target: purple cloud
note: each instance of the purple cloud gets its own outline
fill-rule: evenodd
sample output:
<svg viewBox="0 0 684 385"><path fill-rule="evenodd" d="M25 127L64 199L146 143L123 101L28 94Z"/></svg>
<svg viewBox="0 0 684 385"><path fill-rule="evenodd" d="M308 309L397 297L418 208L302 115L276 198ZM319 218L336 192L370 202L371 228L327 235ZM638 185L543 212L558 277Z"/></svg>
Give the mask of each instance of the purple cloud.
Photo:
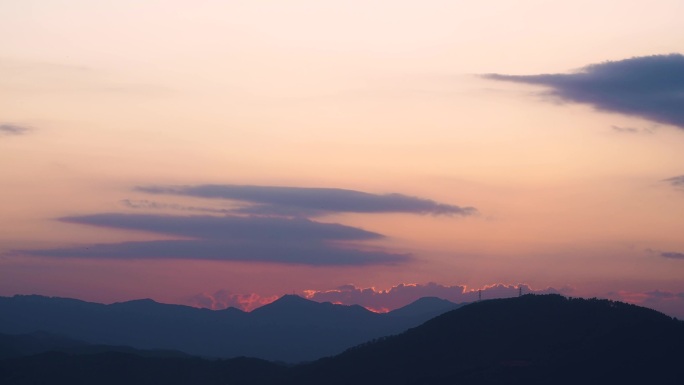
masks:
<svg viewBox="0 0 684 385"><path fill-rule="evenodd" d="M94 244L78 247L35 250L19 250L14 253L38 256L90 258L151 259L169 258L174 259L218 260L301 264L317 266L336 266L390 264L400 263L410 259L410 254L399 254L361 246L360 242L384 238L381 234L354 227L333 223L323 223L301 218L218 216L187 216L118 214L111 213L59 218L62 222L109 228L143 231L174 236L183 239Z"/></svg>
<svg viewBox="0 0 684 385"><path fill-rule="evenodd" d="M489 79L531 84L545 86L550 88L549 96L566 101L589 104L600 110L641 117L655 122L669 124L684 130L684 65L684 56L679 54L638 57L617 61L610 61L589 65L573 73L563 74L515 75L493 74L483 75Z"/></svg>
<svg viewBox="0 0 684 385"><path fill-rule="evenodd" d="M29 127L14 124L10 124L6 123L4 124L0 124L0 135L12 136L16 136L26 134L30 129Z"/></svg>
<svg viewBox="0 0 684 385"><path fill-rule="evenodd" d="M432 200L394 193L390 194L374 194L351 190L331 188L315 188L241 185L198 185L194 186L138 186L136 190L153 194L164 194L239 201L250 205L235 209L234 213L256 215L312 216L338 212L371 213L402 213L467 216L476 214L477 210L472 207L464 207L436 202Z"/></svg>
<svg viewBox="0 0 684 385"><path fill-rule="evenodd" d="M666 179L663 181L670 183L670 185L676 188L679 188L684 189L684 175L679 175L681 176L678 176Z"/></svg>

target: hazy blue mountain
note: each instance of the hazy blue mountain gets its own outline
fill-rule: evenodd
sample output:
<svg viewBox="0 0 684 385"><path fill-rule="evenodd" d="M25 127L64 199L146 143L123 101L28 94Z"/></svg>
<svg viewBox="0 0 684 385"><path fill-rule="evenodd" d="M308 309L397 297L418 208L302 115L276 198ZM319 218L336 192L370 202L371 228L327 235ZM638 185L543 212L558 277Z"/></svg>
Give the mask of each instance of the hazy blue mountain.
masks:
<svg viewBox="0 0 684 385"><path fill-rule="evenodd" d="M397 317L424 317L429 319L464 305L465 304L457 304L447 300L435 297L423 297L408 305L388 313L390 316Z"/></svg>
<svg viewBox="0 0 684 385"><path fill-rule="evenodd" d="M0 358L17 357L42 353L50 351L58 351L64 349L68 349L82 347L88 345L87 343L66 337L44 332L36 332L28 334L13 335L7 334L0 334Z"/></svg>
<svg viewBox="0 0 684 385"><path fill-rule="evenodd" d="M62 336L44 332L33 332L35 333L14 335L6 334L0 334L0 359L27 356L50 352L60 352L72 354L91 354L109 352L129 353L144 357L189 357L189 355L178 351L162 350L142 350L124 346L100 345L91 344L81 341Z"/></svg>
<svg viewBox="0 0 684 385"><path fill-rule="evenodd" d="M232 308L216 311L177 305L161 304L149 299L144 299L106 305L70 299L32 295L28 296L0 297L0 333L18 334L42 331L65 336L92 344L123 345L141 349L177 350L198 356L226 358L244 356L287 362L301 362L337 354L353 346L375 338L398 333L417 325L450 308L443 302L432 300L419 301L404 308L385 314L374 313L360 306L347 306L316 302L292 295L286 295L272 303L248 313Z"/></svg>

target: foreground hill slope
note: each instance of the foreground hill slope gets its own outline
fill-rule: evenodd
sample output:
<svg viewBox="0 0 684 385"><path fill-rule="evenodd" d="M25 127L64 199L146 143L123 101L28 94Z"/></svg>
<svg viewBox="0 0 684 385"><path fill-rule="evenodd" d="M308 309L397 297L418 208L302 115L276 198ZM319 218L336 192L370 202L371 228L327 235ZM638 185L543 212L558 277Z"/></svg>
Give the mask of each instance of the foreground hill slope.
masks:
<svg viewBox="0 0 684 385"><path fill-rule="evenodd" d="M309 384L454 384L493 384L650 383L680 383L684 377L684 324L655 311L623 303L604 300L569 299L558 295L527 295L519 298L492 300L471 304L442 315L400 335L386 338L354 348L338 356L296 368L288 383Z"/></svg>
<svg viewBox="0 0 684 385"><path fill-rule="evenodd" d="M287 368L267 361L249 358L237 358L226 360L210 360L198 358L162 357L147 357L129 353L113 352L74 355L61 352L49 352L31 356L0 360L0 383L4 385L124 385L225 385L229 384L252 385L271 385L281 380Z"/></svg>

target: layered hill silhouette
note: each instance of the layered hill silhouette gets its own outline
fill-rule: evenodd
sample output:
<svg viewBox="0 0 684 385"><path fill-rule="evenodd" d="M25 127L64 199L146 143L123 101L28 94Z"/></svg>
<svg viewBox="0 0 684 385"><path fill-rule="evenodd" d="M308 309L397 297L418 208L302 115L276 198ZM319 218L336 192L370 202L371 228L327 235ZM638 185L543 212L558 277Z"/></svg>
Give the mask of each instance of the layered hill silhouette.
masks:
<svg viewBox="0 0 684 385"><path fill-rule="evenodd" d="M401 334L364 343L336 356L294 366L286 366L253 359L212 360L176 357L146 357L129 353L107 353L85 354L49 353L0 360L0 383L12 385L43 383L59 384L114 383L139 384L243 384L247 385L336 384L565 384L680 384L684 375L684 323L652 310L609 300L567 298L557 295L527 295L517 298L486 301L470 304L446 313Z"/></svg>
<svg viewBox="0 0 684 385"><path fill-rule="evenodd" d="M139 349L176 350L203 357L226 358L245 356L292 363L307 361L340 353L346 349L369 340L401 332L418 325L434 316L455 308L460 305L434 298L425 298L389 313L378 314L359 306L347 306L315 302L293 295L286 295L274 302L247 313L235 308L215 311L184 306L163 304L147 299L105 305L72 299L32 296L0 297L0 333L19 334L46 332L93 344L110 345L124 345Z"/></svg>
<svg viewBox="0 0 684 385"><path fill-rule="evenodd" d="M519 298L491 300L471 304L444 314L400 335L386 338L351 349L340 355L294 369L296 374L288 380L294 384L432 384L628 384L645 383L670 384L680 383L684 377L684 323L652 310L615 301L592 299L570 299L557 295L526 295Z"/></svg>
<svg viewBox="0 0 684 385"><path fill-rule="evenodd" d="M37 332L33 333L15 335L7 334L0 334L0 359L21 357L50 352L60 352L72 354L92 354L109 352L128 353L145 357L192 357L189 355L180 351L164 350L145 350L124 346L92 344L58 335L44 332Z"/></svg>

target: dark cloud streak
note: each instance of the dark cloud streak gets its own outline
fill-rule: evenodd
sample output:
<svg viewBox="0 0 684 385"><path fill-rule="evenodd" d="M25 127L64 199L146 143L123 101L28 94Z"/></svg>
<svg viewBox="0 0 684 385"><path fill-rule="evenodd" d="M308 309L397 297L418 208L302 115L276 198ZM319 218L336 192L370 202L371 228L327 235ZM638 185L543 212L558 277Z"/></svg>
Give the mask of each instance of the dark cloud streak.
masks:
<svg viewBox="0 0 684 385"><path fill-rule="evenodd" d="M383 235L358 228L332 223L325 223L304 219L293 219L269 217L211 216L180 216L162 215L105 213L81 216L65 217L58 219L63 222L103 227L143 231L193 238L227 240L225 239L244 240L285 240L294 242L300 241L337 240L341 241L381 239Z"/></svg>
<svg viewBox="0 0 684 385"><path fill-rule="evenodd" d="M360 266L384 264L395 264L408 260L411 255L390 253L382 251L367 251L349 248L343 248L323 242L293 243L247 241L232 241L206 240L189 241L181 240L162 240L158 241L127 242L108 244L99 244L70 248L20 251L22 253L35 256L104 259L172 259L259 262L308 265L315 266Z"/></svg>
<svg viewBox="0 0 684 385"><path fill-rule="evenodd" d="M148 259L171 258L195 260L223 260L336 266L385 264L397 264L411 259L411 255L394 253L368 247L362 242L384 239L384 235L353 226L315 221L308 217L340 212L373 213L404 213L446 215L470 215L476 212L474 208L443 204L430 200L398 194L378 195L344 189L230 185L200 185L196 186L143 186L135 189L142 192L234 201L233 206L225 209L126 199L120 202L129 208L140 209L190 211L225 215L177 215L106 213L63 217L58 220L65 223L161 234L175 239L97 244L79 247L39 250L21 250L16 253L40 256L133 259Z"/></svg>
<svg viewBox="0 0 684 385"><path fill-rule="evenodd" d="M684 260L684 253L674 252L661 252L660 255L662 257L670 259L675 259Z"/></svg>
<svg viewBox="0 0 684 385"><path fill-rule="evenodd" d="M614 125L612 125L611 128L615 131L621 133L636 133L640 132L640 130L632 127L622 127Z"/></svg>
<svg viewBox="0 0 684 385"><path fill-rule="evenodd" d="M680 54L671 54L640 57L589 65L574 73L564 74L517 75L489 74L483 76L488 79L540 85L550 87L550 96L566 101L591 104L597 109L645 118L656 122L670 124L684 130L684 56Z"/></svg>
<svg viewBox="0 0 684 385"><path fill-rule="evenodd" d="M663 181L670 183L673 187L677 188L681 188L684 189L684 175L679 175L681 176L678 176L666 179Z"/></svg>
<svg viewBox="0 0 684 385"><path fill-rule="evenodd" d="M328 188L314 188L240 185L198 185L196 186L139 186L135 190L155 194L165 194L240 201L250 203L255 205L236 209L236 212L250 214L267 215L311 216L333 212L374 213L404 213L466 216L475 214L477 210L472 207L462 207L454 205L439 203L432 200L409 196L397 193L380 195L351 190Z"/></svg>
<svg viewBox="0 0 684 385"><path fill-rule="evenodd" d="M235 210L206 207L190 206L157 202L146 200L138 200L124 199L119 202L128 208L137 209L169 210L173 210L197 212L224 214L231 214L235 213Z"/></svg>
<svg viewBox="0 0 684 385"><path fill-rule="evenodd" d="M3 123L5 124L0 124L0 135L12 136L16 136L25 134L29 132L30 130L28 127L14 124Z"/></svg>
<svg viewBox="0 0 684 385"><path fill-rule="evenodd" d="M184 239L126 242L107 244L95 244L78 247L36 250L18 250L15 254L51 257L138 259L175 259L261 262L323 266L344 266L389 265L404 262L412 257L408 254L399 254L377 249L370 249L360 246L358 242L381 239L383 235L358 228L334 223L323 223L301 218L223 216L184 216L109 213L59 218L61 222L109 228L149 232L179 237Z"/></svg>

